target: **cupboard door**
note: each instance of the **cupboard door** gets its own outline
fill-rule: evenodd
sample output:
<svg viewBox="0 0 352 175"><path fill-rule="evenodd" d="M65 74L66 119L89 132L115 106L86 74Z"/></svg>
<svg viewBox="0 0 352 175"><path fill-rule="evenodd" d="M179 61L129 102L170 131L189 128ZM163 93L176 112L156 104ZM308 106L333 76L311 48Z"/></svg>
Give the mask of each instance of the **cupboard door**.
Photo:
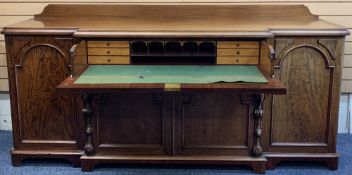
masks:
<svg viewBox="0 0 352 175"><path fill-rule="evenodd" d="M172 114L172 106L169 105L170 98L164 94L152 93L113 93L115 94L94 95L94 109L95 115L93 127L94 135L93 140L97 155L106 153L114 155L158 155L169 154L171 147L171 124L169 118L171 112Z"/></svg>
<svg viewBox="0 0 352 175"><path fill-rule="evenodd" d="M225 92L215 92L209 93L202 92L198 93L185 93L181 94L175 98L176 109L175 124L175 129L176 133L175 138L175 154L202 155L225 155L242 156L251 155L250 151L252 147L252 133L253 128L252 119L252 115L253 109L251 103L252 103L252 99L240 94Z"/></svg>
<svg viewBox="0 0 352 175"><path fill-rule="evenodd" d="M341 79L341 56L343 52L343 38L314 38L308 37L304 38L278 38L275 40L277 57L274 63L274 76L287 86L287 95L283 96L278 96L274 95L272 99L272 110L271 117L266 117L269 121L266 126L271 126L270 140L268 152L272 151L289 152L335 152L335 145L340 87Z"/></svg>
<svg viewBox="0 0 352 175"><path fill-rule="evenodd" d="M69 55L68 51L72 45L72 38L48 36L44 37L37 36L37 37L6 36L6 42L9 74L12 111L13 128L14 132L14 149L62 150L77 150L78 129L77 120L75 113L75 98L71 95L64 95L56 93L56 86L70 74Z"/></svg>

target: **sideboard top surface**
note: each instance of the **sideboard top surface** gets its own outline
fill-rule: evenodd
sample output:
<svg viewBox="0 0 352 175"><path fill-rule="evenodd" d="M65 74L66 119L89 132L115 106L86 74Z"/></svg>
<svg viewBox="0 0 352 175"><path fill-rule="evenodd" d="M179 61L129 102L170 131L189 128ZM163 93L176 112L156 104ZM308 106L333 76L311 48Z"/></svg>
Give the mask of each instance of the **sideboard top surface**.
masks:
<svg viewBox="0 0 352 175"><path fill-rule="evenodd" d="M45 7L42 13L36 16L32 19L4 27L2 33L7 34L72 34L83 37L100 37L109 36L132 37L163 37L168 36L173 37L177 36L186 37L234 37L238 36L257 37L268 37L276 35L337 35L341 36L349 34L346 28L320 19L318 16L311 14L308 8L302 5L64 5L52 4Z"/></svg>

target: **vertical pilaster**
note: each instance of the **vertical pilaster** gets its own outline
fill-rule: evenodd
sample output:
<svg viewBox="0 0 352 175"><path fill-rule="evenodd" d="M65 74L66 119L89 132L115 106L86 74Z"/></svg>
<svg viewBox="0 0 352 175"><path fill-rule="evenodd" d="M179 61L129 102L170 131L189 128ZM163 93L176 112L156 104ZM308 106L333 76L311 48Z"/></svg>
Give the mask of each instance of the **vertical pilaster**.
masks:
<svg viewBox="0 0 352 175"><path fill-rule="evenodd" d="M263 110L264 96L265 95L261 94L255 96L255 104L254 119L254 142L252 150L254 156L258 157L262 155L263 149L260 144L261 140L262 133L263 131L262 120L264 112Z"/></svg>
<svg viewBox="0 0 352 175"><path fill-rule="evenodd" d="M94 149L93 142L93 138L92 119L92 115L91 100L91 95L89 94L83 94L82 97L84 107L82 110L85 120L85 127L86 139L86 143L84 147L84 151L87 156L94 154L95 150Z"/></svg>

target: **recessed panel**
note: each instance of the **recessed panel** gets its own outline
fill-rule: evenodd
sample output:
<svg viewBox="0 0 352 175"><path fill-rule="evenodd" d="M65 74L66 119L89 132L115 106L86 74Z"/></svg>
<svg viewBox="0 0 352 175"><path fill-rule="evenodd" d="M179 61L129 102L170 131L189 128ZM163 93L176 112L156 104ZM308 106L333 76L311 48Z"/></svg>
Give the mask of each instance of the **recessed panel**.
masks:
<svg viewBox="0 0 352 175"><path fill-rule="evenodd" d="M284 146L287 145L294 145L299 146L302 144L325 144L327 141L327 134L329 115L329 105L330 91L331 69L327 68L325 58L318 52L311 48L298 48L287 55L282 61L279 69L276 70L275 74L287 87L287 95L283 96L274 96L274 102L272 114L272 144Z"/></svg>
<svg viewBox="0 0 352 175"><path fill-rule="evenodd" d="M180 152L184 154L204 154L209 155L214 154L223 155L231 155L233 154L244 155L248 154L248 148L251 141L249 140L248 131L250 123L250 105L246 104L242 104L240 94L230 93L222 93L219 92L215 93L194 93L185 95L186 100L183 101L182 117L179 124L180 129L179 134Z"/></svg>
<svg viewBox="0 0 352 175"><path fill-rule="evenodd" d="M152 94L136 93L132 94L126 93L128 94L112 94L104 95L101 99L97 101L98 106L97 117L97 124L99 136L99 144L153 144L161 145L162 143L163 132L162 103L155 101L155 100Z"/></svg>
<svg viewBox="0 0 352 175"><path fill-rule="evenodd" d="M68 59L57 50L55 48L46 46L39 46L28 51L22 59L22 66L16 68L17 88L18 102L21 133L21 139L27 141L32 140L31 143L39 143L40 140L48 143L55 140L63 141L68 140L72 141L75 140L75 130L72 126L76 126L74 110L71 108L75 106L72 96L56 93L55 87L69 75Z"/></svg>

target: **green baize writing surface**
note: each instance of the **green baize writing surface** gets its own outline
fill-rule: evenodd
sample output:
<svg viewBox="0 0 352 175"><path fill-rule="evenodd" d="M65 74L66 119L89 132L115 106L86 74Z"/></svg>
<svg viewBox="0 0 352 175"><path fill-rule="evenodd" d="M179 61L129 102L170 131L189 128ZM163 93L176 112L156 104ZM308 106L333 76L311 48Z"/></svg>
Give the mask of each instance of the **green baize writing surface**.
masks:
<svg viewBox="0 0 352 175"><path fill-rule="evenodd" d="M127 83L167 83L184 84L188 83L192 84L211 83L233 83L237 82L246 83L263 83L267 82L266 78L262 74L256 66L234 66L228 65L224 66L220 65L169 65L166 66L162 65L90 65L80 76L75 82L75 84L104 84Z"/></svg>

